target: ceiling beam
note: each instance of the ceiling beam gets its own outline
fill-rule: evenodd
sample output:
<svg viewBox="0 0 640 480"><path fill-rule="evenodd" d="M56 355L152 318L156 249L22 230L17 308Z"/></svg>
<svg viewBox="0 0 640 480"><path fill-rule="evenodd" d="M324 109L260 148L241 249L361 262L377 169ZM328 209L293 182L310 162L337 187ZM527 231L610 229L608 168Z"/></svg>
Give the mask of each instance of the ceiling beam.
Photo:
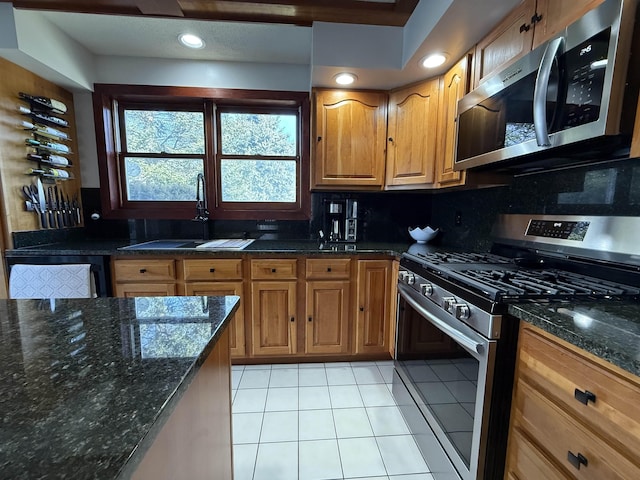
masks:
<svg viewBox="0 0 640 480"><path fill-rule="evenodd" d="M391 0L386 2L354 0L167 0L94 0L90 2L83 0L14 0L13 4L16 8L70 12L101 14L130 15L136 16L143 15L166 17L182 16L186 18L205 20L220 20L246 22L279 23L309 26L315 21L376 25L404 26L417 4L419 0Z"/></svg>

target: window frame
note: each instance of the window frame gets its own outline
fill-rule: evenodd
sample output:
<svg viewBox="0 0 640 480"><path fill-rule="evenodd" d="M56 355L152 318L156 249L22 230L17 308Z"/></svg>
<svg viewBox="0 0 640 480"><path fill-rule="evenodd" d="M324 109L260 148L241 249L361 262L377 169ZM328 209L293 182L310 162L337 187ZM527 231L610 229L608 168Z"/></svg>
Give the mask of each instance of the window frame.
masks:
<svg viewBox="0 0 640 480"><path fill-rule="evenodd" d="M158 202L148 201L130 201L126 199L126 184L121 143L125 133L120 131L121 112L133 106L142 109L177 110L199 108L204 111L205 134L204 174L206 182L210 219L251 220L308 220L310 216L310 147L309 143L310 121L309 92L199 88L190 87L135 86L127 85L95 84L93 99L103 217L109 219L192 219L195 214L195 183L193 201ZM216 150L220 144L220 132L217 124L220 111L252 111L270 113L279 111L298 112L298 166L296 174L297 201L291 204L259 202L221 202L220 164ZM197 154L174 154L170 157L200 158Z"/></svg>

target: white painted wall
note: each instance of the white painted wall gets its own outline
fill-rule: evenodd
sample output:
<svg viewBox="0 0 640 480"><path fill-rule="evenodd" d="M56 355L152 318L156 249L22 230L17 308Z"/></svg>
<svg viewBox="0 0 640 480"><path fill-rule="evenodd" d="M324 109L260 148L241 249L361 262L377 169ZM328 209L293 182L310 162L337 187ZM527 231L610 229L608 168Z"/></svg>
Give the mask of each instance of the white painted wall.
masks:
<svg viewBox="0 0 640 480"><path fill-rule="evenodd" d="M308 65L226 62L191 60L173 60L169 59L102 56L96 58L96 83L201 87L303 91L310 91L310 69Z"/></svg>
<svg viewBox="0 0 640 480"><path fill-rule="evenodd" d="M81 169L81 185L85 188L100 188L100 183L98 165L97 149L92 101L92 92L74 92L74 108L76 115L76 124L78 148L77 160L79 161Z"/></svg>

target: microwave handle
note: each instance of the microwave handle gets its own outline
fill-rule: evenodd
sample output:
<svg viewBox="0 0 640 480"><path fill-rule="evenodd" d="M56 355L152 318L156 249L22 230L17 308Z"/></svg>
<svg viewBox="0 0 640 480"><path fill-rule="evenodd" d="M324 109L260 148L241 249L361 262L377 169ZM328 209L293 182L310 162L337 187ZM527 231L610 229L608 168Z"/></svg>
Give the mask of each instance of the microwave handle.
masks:
<svg viewBox="0 0 640 480"><path fill-rule="evenodd" d="M564 38L560 37L553 40L547 45L540 64L534 90L533 113L535 133L538 146L551 146L547 126L546 103L550 76L553 66L554 61L562 51L564 43Z"/></svg>

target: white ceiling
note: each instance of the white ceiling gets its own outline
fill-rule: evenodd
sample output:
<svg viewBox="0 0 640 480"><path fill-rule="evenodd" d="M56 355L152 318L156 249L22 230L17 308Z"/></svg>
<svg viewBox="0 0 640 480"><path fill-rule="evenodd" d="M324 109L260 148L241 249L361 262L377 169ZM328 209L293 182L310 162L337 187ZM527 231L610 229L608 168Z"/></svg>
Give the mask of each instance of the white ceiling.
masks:
<svg viewBox="0 0 640 480"><path fill-rule="evenodd" d="M94 55L105 57L129 57L283 64L309 66L312 86L332 86L333 75L348 67L358 75L358 83L353 88L371 88L386 89L413 82L444 72L481 38L510 10L522 0L421 0L404 30L400 27L383 27L336 24L336 31L342 32L340 44L330 35L316 33L314 39L314 28L278 24L241 23L168 18L134 17L56 12L42 12L43 16ZM447 52L449 58L447 64L435 71L425 71L418 66L419 59L435 50ZM177 42L178 35L184 32L196 33L205 40L206 48L199 50L186 49ZM327 60L333 50L337 58L349 51L350 57L341 59L340 65ZM380 48L387 39L399 39L398 48ZM350 34L353 38L352 45L362 45L361 49L345 47L344 43ZM321 52L323 58L314 62L313 52ZM381 59L379 67L371 62L377 56ZM399 57L393 52L401 51Z"/></svg>

